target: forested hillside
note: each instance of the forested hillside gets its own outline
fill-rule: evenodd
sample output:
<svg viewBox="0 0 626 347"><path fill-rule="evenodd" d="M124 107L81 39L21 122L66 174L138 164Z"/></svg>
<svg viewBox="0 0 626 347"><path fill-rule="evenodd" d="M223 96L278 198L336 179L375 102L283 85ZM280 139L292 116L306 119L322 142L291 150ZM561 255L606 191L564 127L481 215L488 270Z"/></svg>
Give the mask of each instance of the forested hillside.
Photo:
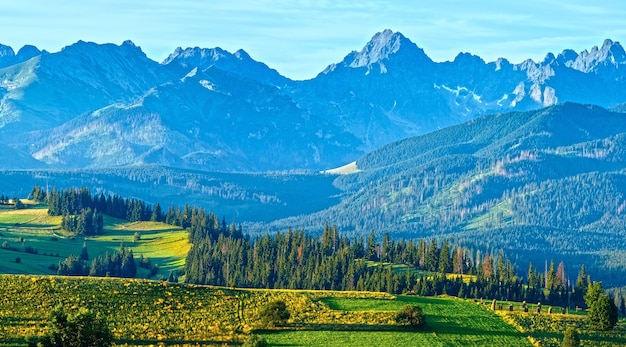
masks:
<svg viewBox="0 0 626 347"><path fill-rule="evenodd" d="M626 199L626 116L621 113L613 113L598 107L573 104L564 104L537 111L500 114L482 117L461 125L394 143L372 152L357 161L358 173L338 177L334 184L346 194L339 204L317 213L283 220L272 224L277 230L291 225L316 226L328 220L336 221L339 228L351 235L365 235L371 230L390 233L393 237L437 237L456 240L460 243L486 249L500 248L517 255L519 264L533 261L540 264L551 258L567 260L569 276L582 262L603 275L607 281L615 280L617 274L626 274L626 246L624 235Z"/></svg>

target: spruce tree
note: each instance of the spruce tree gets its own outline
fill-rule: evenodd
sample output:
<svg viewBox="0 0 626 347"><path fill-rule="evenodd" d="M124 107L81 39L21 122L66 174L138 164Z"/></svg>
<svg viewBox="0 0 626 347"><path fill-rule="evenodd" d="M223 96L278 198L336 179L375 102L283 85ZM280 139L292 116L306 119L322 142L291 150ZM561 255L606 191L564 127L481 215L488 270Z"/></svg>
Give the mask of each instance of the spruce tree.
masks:
<svg viewBox="0 0 626 347"><path fill-rule="evenodd" d="M613 300L608 295L602 295L594 302L593 302L589 309L588 317L589 323L592 329L603 331L613 329L618 320L617 308Z"/></svg>

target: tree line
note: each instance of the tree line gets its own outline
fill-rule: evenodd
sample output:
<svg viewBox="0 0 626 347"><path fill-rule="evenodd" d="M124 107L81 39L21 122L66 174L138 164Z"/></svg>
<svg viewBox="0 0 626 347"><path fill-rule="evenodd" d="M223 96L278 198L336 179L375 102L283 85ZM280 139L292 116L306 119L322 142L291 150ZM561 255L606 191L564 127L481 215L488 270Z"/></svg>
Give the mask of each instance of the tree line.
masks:
<svg viewBox="0 0 626 347"><path fill-rule="evenodd" d="M567 305L585 307L584 296L592 282L583 265L574 285L568 282L563 261L556 266L553 260L542 272L530 262L526 278L519 276L515 265L500 251L486 252L445 242L407 239L395 240L387 233L379 240L373 230L366 239L362 236L349 237L340 235L335 225L326 224L321 235L312 235L300 230L288 230L284 233L268 234L254 238L244 235L241 227L201 208L186 205L182 207L171 206L164 214L159 204L151 205L139 200L113 195L92 195L87 188L71 189L46 193L36 185L31 194L35 199L48 202L50 215L64 215L64 225L77 224L73 231L80 233L101 232L98 211L129 221L156 221L178 226L188 231L191 248L187 256L185 274L188 283L249 287L303 289L384 291L396 294L411 293L422 295L436 295L445 294L462 297L535 302L563 306ZM102 259L94 259L90 267L84 258L72 256L59 264L59 274L86 274L101 276L133 277L137 271L131 251L122 246L120 252ZM92 228L81 229L79 221L91 222ZM130 262L134 270L129 270Z"/></svg>
<svg viewBox="0 0 626 347"><path fill-rule="evenodd" d="M556 267L552 261L548 272L540 272L530 263L527 280L516 274L516 267L501 251L491 254L459 246L451 246L448 242L438 243L434 240L393 240L386 233L380 241L372 231L367 239L356 237L350 239L339 234L336 227L327 225L321 235L312 235L300 230L261 236L254 239L242 235L235 229L217 230L209 228L190 234L191 249L186 260L186 281L190 283L245 287L333 290L352 290L385 291L395 294L410 293L421 295L438 295L445 294L462 297L535 302L563 306L570 304L584 307L584 296L591 280L582 267L576 286L568 286L565 277L563 262Z"/></svg>
<svg viewBox="0 0 626 347"><path fill-rule="evenodd" d="M209 229L214 231L228 228L223 217L221 224L218 217L213 213L197 207L186 204L182 207L171 205L165 212L159 203L152 205L138 199L126 198L116 194L92 194L89 189L84 187L59 190L54 188L48 193L39 186L35 186L30 193L33 199L39 202L44 202L48 204L48 214L52 216L64 216L68 226L73 230L67 229L71 231L92 229L96 233L101 232L99 216L105 214L115 218L127 220L131 222L146 221L161 222L187 229L194 233L199 230L197 226L204 227L204 222L212 224ZM94 223L90 229L90 221ZM80 223L82 219L86 223ZM76 228L73 224L79 224ZM241 233L241 227L237 230Z"/></svg>
<svg viewBox="0 0 626 347"><path fill-rule="evenodd" d="M0 205L13 205L14 210L15 209L22 209L25 207L21 200L16 196L12 197L14 198L8 198L10 197L3 194L0 194Z"/></svg>
<svg viewBox="0 0 626 347"><path fill-rule="evenodd" d="M132 251L123 245L121 245L119 250L111 254L107 251L104 256L99 256L95 258L90 262L86 244L84 244L80 256L71 255L67 258L59 263L57 267L57 274L68 276L86 276L111 277L132 278L136 276L137 268Z"/></svg>

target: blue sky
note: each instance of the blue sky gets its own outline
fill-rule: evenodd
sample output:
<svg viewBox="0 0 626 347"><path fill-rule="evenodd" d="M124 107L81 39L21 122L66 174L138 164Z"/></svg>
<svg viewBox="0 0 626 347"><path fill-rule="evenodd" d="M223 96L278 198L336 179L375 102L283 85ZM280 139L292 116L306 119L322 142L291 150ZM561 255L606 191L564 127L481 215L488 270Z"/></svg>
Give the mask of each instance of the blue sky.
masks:
<svg viewBox="0 0 626 347"><path fill-rule="evenodd" d="M242 48L255 59L264 62L284 75L294 79L312 78L329 64L341 61L350 51L360 50L375 33L388 28L402 33L419 46L435 61L452 60L460 52L471 52L490 62L502 56L517 64L527 58L540 60L549 52L557 53L568 47L580 51L599 45L608 37L616 41L626 41L626 2L620 0L604 1L561 0L485 1L452 0L422 1L319 0L303 1L232 0L226 1L192 0L58 0L15 0L0 3L0 42L17 50L26 43L54 52L79 40L120 44L127 38L138 44L151 59L161 61L178 46L220 47L232 52Z"/></svg>

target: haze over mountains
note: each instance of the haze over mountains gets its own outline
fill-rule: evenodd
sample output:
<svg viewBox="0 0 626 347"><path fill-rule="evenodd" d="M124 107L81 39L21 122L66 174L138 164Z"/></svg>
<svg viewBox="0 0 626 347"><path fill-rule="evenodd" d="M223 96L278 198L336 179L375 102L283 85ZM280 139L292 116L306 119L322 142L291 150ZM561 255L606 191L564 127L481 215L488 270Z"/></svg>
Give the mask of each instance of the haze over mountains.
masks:
<svg viewBox="0 0 626 347"><path fill-rule="evenodd" d="M504 59L488 63L468 53L459 54L452 62L435 63L421 49L401 34L386 30L375 35L360 52L350 52L341 62L330 65L315 78L307 81L293 81L252 58L242 49L232 54L220 49L178 48L161 63L154 62L129 40L120 45L78 42L56 53L42 52L31 46L20 49L16 55L11 47L0 46L0 133L5 147L0 153L3 168L101 168L153 164L189 169L230 172L305 169L319 170L343 165L386 143L464 122L479 115L514 110L531 110L568 101L613 107L626 102L626 53L619 43L607 39L602 45L580 53L568 49L557 55L548 54L542 62L527 61L514 65Z"/></svg>

